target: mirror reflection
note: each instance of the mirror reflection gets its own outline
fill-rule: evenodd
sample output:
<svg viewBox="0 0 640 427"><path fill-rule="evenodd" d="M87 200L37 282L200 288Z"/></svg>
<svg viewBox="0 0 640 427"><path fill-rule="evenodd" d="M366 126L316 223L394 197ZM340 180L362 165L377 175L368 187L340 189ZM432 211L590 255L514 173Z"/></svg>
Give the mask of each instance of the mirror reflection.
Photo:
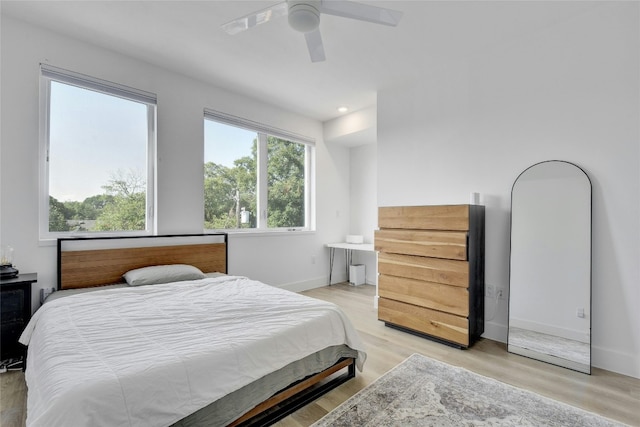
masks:
<svg viewBox="0 0 640 427"><path fill-rule="evenodd" d="M562 161L547 161L532 166L524 171L515 181L512 191L510 283L509 308L508 351L586 373L591 372L591 183L584 171L571 163Z"/></svg>

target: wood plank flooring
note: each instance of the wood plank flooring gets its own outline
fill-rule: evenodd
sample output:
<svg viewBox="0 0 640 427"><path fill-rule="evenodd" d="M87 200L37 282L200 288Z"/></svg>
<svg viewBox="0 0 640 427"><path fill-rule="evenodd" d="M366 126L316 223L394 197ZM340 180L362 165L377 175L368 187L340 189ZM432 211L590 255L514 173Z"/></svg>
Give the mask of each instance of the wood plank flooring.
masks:
<svg viewBox="0 0 640 427"><path fill-rule="evenodd" d="M342 307L358 331L367 348L368 358L362 373L358 372L356 377L276 424L280 427L293 427L308 426L322 417L349 397L369 384L413 353L418 353L454 365L461 366L472 371L602 415L636 427L640 425L640 380L595 368L590 376L508 353L504 344L489 340L483 339L467 350L460 350L384 326L378 319L373 304L375 288L369 284L356 287L345 284L339 284L303 292L310 296L335 303ZM22 372L10 372L0 375L0 426L5 427L21 427L25 425L26 409L26 388Z"/></svg>
<svg viewBox="0 0 640 427"><path fill-rule="evenodd" d="M298 427L312 424L345 400L414 353L418 353L453 365L460 366L477 373L607 417L634 426L640 426L640 380L596 368L592 369L592 375L587 375L530 359L507 352L505 344L483 339L467 350L461 350L387 327L377 319L377 313L373 306L375 286L366 285L355 287L344 283L302 292L306 295L335 303L340 306L351 320L366 345L368 357L362 373L358 372L356 377L276 424L280 427Z"/></svg>

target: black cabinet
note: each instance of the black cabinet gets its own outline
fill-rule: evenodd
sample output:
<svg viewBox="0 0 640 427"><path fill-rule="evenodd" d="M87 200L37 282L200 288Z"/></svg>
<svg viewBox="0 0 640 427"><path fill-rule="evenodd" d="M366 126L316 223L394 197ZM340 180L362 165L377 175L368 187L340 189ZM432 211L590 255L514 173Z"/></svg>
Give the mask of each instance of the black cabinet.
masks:
<svg viewBox="0 0 640 427"><path fill-rule="evenodd" d="M37 281L37 273L30 273L28 274L20 274L16 277L0 279L0 360L24 356L26 348L17 342L31 316L31 285Z"/></svg>

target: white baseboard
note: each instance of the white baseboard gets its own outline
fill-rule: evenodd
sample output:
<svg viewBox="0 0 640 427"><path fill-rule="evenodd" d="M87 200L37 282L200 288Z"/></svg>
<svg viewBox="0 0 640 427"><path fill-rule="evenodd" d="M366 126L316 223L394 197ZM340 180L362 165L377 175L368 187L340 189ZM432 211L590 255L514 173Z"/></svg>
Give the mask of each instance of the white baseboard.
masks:
<svg viewBox="0 0 640 427"><path fill-rule="evenodd" d="M616 351L601 347L596 346L592 344L592 355L591 362L592 366L598 368L624 375L640 379L640 362L636 355ZM507 341L508 330L506 325L490 322L485 322L485 331L481 337L504 343L508 342Z"/></svg>
<svg viewBox="0 0 640 427"><path fill-rule="evenodd" d="M316 278L300 282L296 282L279 285L277 287L295 292L300 292L321 287L326 286L327 284L327 279L325 276Z"/></svg>
<svg viewBox="0 0 640 427"><path fill-rule="evenodd" d="M624 375L640 379L640 359L638 355L620 352L601 347L594 346L592 342L592 356L591 358L592 366L614 372Z"/></svg>
<svg viewBox="0 0 640 427"><path fill-rule="evenodd" d="M640 363L636 355L616 351L592 345L592 366L598 368L640 379ZM506 325L492 322L485 322L485 330L481 337L504 343L507 342L508 329ZM314 279L280 285L278 287L295 292L299 292L321 287L327 286L327 277L319 277ZM344 277L336 277L333 283L338 283L346 281ZM377 308L378 297L374 297L373 306ZM367 282L366 285L374 285Z"/></svg>

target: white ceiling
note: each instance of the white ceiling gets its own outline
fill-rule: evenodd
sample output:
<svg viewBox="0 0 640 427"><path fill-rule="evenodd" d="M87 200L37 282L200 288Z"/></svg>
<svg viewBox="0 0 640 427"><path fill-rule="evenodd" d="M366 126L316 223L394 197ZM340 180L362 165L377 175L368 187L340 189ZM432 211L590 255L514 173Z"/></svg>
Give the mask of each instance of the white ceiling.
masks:
<svg viewBox="0 0 640 427"><path fill-rule="evenodd" d="M587 1L530 1L362 1L367 3L403 11L404 15L398 27L390 27L325 15L320 24L327 60L311 64L303 35L289 28L285 16L231 37L219 28L223 23L278 2L270 1L1 1L3 13L142 60L227 89L261 99L323 122L339 116L336 107L347 104L353 112L376 104L377 90L422 78L441 62L460 61L520 37L526 37L546 26L556 24L599 4Z"/></svg>

